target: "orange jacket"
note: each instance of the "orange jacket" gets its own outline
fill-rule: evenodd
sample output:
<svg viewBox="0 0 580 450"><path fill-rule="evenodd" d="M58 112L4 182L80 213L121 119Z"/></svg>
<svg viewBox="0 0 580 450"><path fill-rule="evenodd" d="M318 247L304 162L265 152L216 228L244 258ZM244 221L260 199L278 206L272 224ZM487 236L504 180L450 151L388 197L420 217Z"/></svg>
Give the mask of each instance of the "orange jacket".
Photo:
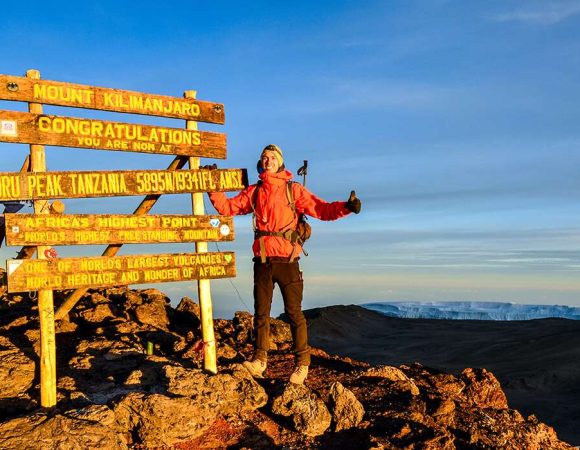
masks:
<svg viewBox="0 0 580 450"><path fill-rule="evenodd" d="M292 183L296 214L289 204L287 192L287 182L292 179L292 173L286 170L273 174L265 172L258 176L262 181L255 200L253 196L258 184L251 185L229 200L223 192L209 193L209 197L213 205L220 214L232 216L252 213L252 202L254 201L255 215L255 225L258 230L279 232L296 229L298 215L302 213L315 218L326 221L335 220L350 214L345 201L340 201L329 203L314 195L299 183ZM264 244L266 256L271 257L281 257L298 256L303 248L297 243L292 243L280 236L261 236ZM255 256L260 256L260 244L258 239L255 239L252 248Z"/></svg>

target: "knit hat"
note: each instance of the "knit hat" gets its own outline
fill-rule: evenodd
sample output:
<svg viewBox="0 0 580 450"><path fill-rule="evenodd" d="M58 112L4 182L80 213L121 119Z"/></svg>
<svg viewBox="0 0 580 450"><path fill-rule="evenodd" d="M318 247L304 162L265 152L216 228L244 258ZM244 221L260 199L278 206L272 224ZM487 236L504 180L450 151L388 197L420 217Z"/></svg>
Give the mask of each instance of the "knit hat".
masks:
<svg viewBox="0 0 580 450"><path fill-rule="evenodd" d="M280 167L282 167L284 163L282 151L278 146L273 144L268 144L263 150L261 154L260 159L264 156L265 151L273 151L278 161Z"/></svg>

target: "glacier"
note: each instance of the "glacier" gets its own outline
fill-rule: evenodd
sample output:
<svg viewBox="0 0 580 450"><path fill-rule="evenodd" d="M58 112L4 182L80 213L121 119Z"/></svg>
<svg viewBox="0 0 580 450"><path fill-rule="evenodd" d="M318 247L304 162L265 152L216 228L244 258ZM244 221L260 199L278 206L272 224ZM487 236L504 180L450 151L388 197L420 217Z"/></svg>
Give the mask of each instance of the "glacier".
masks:
<svg viewBox="0 0 580 450"><path fill-rule="evenodd" d="M562 318L576 320L580 320L580 307L575 307L559 305L536 305L499 302L469 301L455 301L401 302L374 302L358 305L390 317L405 318L436 319L508 321L527 320L550 318Z"/></svg>

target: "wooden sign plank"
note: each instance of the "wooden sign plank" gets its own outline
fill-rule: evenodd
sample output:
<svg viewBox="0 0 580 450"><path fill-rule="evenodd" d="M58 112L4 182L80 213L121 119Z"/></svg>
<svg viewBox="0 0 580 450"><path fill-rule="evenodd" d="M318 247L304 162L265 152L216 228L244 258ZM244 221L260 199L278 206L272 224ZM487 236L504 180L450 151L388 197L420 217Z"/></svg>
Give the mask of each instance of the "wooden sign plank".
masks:
<svg viewBox="0 0 580 450"><path fill-rule="evenodd" d="M206 215L200 216L182 215L60 215L5 214L6 238L7 245L19 245L30 246L47 245L56 246L61 245L153 243L174 243L206 241L230 241L234 239L233 220L228 216Z"/></svg>
<svg viewBox="0 0 580 450"><path fill-rule="evenodd" d="M80 148L116 151L162 154L216 158L226 159L226 135L221 133L208 132L178 128L170 128L127 123L39 114L0 110L0 142L36 144Z"/></svg>
<svg viewBox="0 0 580 450"><path fill-rule="evenodd" d="M233 191L243 189L247 184L247 171L243 169L230 169L204 170L158 170L124 171L74 172L16 173L8 172L0 172L0 201L69 198L84 198L162 194L173 194L199 192Z"/></svg>
<svg viewBox="0 0 580 450"><path fill-rule="evenodd" d="M23 77L0 75L0 99L63 106L119 112L175 118L219 124L224 124L225 118L223 104L197 100L158 95L122 90L46 80L34 80Z"/></svg>
<svg viewBox="0 0 580 450"><path fill-rule="evenodd" d="M8 292L36 291L42 289L57 290L79 288L103 287L200 279L215 279L217 278L236 277L235 256L234 252L215 252L206 254L190 253L147 255L137 255L113 257L61 258L42 260L7 260Z"/></svg>

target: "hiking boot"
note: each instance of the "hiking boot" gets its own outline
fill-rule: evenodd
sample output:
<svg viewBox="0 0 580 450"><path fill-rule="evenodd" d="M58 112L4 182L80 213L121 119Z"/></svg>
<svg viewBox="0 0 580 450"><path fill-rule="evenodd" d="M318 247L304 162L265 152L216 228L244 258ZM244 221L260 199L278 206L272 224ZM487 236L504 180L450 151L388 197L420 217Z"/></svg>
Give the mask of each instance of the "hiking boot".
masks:
<svg viewBox="0 0 580 450"><path fill-rule="evenodd" d="M304 365L297 364L294 371L291 375L289 381L290 383L299 384L303 384L308 374L308 366Z"/></svg>
<svg viewBox="0 0 580 450"><path fill-rule="evenodd" d="M258 359L255 359L251 361L244 361L243 365L250 373L253 377L258 378L263 378L263 374L266 368L267 364L266 362Z"/></svg>

